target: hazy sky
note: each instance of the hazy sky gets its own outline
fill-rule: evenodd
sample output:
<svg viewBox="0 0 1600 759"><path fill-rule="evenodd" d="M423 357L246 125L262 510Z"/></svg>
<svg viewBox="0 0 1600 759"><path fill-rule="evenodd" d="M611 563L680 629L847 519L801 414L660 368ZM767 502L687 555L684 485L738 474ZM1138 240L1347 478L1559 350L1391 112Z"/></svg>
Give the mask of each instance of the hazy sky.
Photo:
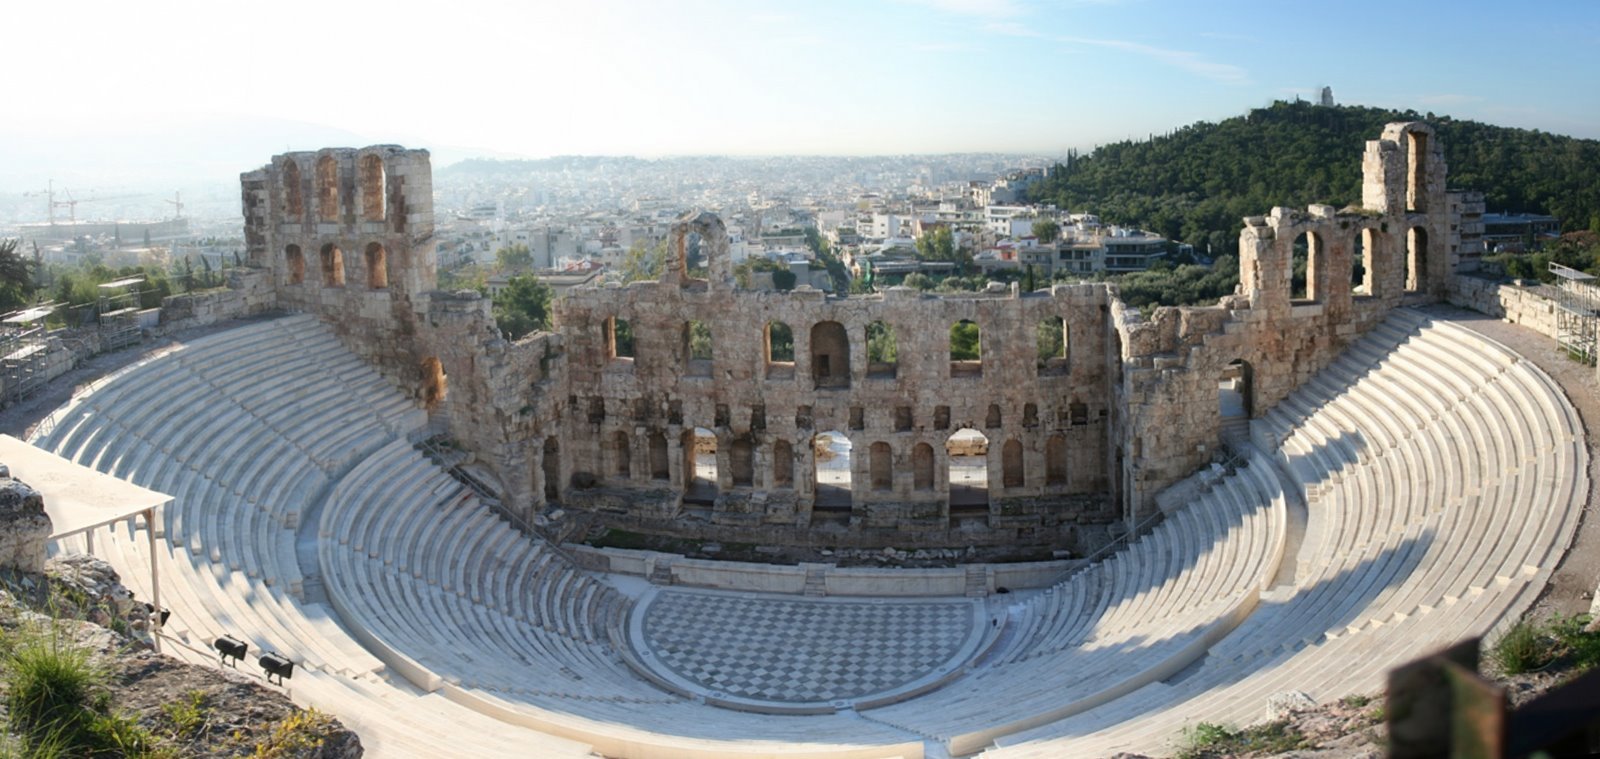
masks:
<svg viewBox="0 0 1600 759"><path fill-rule="evenodd" d="M73 3L9 0L0 8L8 113L0 129L0 162L45 171L50 160L115 160L135 145L153 164L172 152L236 167L234 149L251 151L251 166L286 148L318 148L328 139L514 155L754 153L1056 152L1233 115L1330 84L1339 102L1406 108L1600 138L1600 2L1574 0L1517 6L1500 2L1230 2L1187 0L820 0L815 2L598 0L401 3L78 0Z"/></svg>

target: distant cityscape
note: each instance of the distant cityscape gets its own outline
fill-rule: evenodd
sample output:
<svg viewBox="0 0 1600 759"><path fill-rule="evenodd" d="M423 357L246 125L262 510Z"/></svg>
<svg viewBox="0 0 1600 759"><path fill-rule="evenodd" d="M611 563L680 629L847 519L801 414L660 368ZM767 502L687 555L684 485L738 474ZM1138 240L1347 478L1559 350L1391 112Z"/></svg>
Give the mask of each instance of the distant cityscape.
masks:
<svg viewBox="0 0 1600 759"><path fill-rule="evenodd" d="M971 274L1000 279L1026 272L1040 281L1142 272L1162 259L1210 264L1209 252L1135 227L1104 223L1093 208L1060 208L1030 202L1029 189L1045 178L1055 159L1038 155L954 154L930 156L733 158L709 156L654 159L576 156L534 160L468 159L435 172L436 236L442 281L485 288L495 295L512 276L532 272L560 289L619 276L628 253L663 245L673 221L688 209L711 210L728 223L733 263L763 262L754 284L770 286L773 269L793 272L796 284L834 291L840 285L817 260L819 241L842 265L852 280L884 287L917 273L936 278L959 272L954 262L919 253L918 242L943 231ZM54 188L0 198L0 237L21 237L23 250L45 263L73 267L95 262L111 267L188 265L221 270L238 262L239 201L216 192L158 197L150 193L109 194ZM1485 250L1520 250L1530 242L1558 237L1561 221L1548 215L1491 213L1483 216ZM509 269L497 262L497 252L510 248L526 249L518 265Z"/></svg>

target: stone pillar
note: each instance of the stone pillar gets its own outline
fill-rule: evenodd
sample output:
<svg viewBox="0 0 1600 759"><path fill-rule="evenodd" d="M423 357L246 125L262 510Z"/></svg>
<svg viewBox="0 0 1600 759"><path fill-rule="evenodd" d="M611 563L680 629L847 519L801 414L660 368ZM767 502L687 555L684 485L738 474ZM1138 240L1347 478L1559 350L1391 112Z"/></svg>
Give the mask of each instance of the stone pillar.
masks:
<svg viewBox="0 0 1600 759"><path fill-rule="evenodd" d="M37 491L20 481L11 478L7 468L0 466L0 568L32 573L42 572L46 557L46 547L53 523L44 511L43 499Z"/></svg>

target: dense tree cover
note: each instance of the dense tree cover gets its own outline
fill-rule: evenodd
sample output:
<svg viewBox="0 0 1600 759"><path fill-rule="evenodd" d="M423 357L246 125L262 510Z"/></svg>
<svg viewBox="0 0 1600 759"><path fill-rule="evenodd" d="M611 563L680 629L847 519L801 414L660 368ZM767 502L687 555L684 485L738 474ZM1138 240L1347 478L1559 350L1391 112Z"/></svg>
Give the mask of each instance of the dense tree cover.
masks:
<svg viewBox="0 0 1600 759"><path fill-rule="evenodd" d="M979 325L973 322L963 319L950 327L950 361L981 360L981 335Z"/></svg>
<svg viewBox="0 0 1600 759"><path fill-rule="evenodd" d="M769 353L768 360L775 362L794 362L792 330L785 322L769 322L768 329Z"/></svg>
<svg viewBox="0 0 1600 759"><path fill-rule="evenodd" d="M1443 145L1451 187L1483 191L1489 211L1548 213L1560 217L1568 229L1600 225L1600 142L1426 114L1353 106L1326 107L1283 102L1217 123L1200 122L1144 141L1125 141L1102 146L1084 157L1072 154L1029 192L1032 200L1096 212L1107 222L1147 228L1215 255L1237 253L1237 238L1243 216L1264 214L1274 206L1302 207L1310 203L1328 203L1340 207L1360 202L1361 157L1366 141L1376 138L1386 122L1423 119L1434 126Z"/></svg>
<svg viewBox="0 0 1600 759"><path fill-rule="evenodd" d="M781 291L793 290L797 282L797 276L784 265L764 257L751 257L737 265L734 270L735 282L741 288L749 290L752 286L752 274L756 272L770 272L774 289Z"/></svg>
<svg viewBox="0 0 1600 759"><path fill-rule="evenodd" d="M492 312L500 329L512 339L517 339L535 331L543 329L548 325L549 309L553 293L550 286L531 274L512 277L505 288L493 299Z"/></svg>
<svg viewBox="0 0 1600 759"><path fill-rule="evenodd" d="M1600 232L1581 231L1564 235L1557 241L1545 245L1530 254L1510 253L1487 257L1483 260L1492 267L1497 265L1510 277L1524 279L1538 279L1547 283L1555 281L1556 277L1549 272L1549 264L1553 262L1573 269L1600 276Z"/></svg>
<svg viewBox="0 0 1600 759"><path fill-rule="evenodd" d="M1059 223L1052 219L1041 219L1034 222L1032 226L1032 231L1039 243L1047 245L1055 241L1059 237L1060 227Z"/></svg>
<svg viewBox="0 0 1600 759"><path fill-rule="evenodd" d="M19 251L19 240L15 238L0 239L0 311L10 311L15 310L30 301L36 289L34 274L37 263Z"/></svg>
<svg viewBox="0 0 1600 759"><path fill-rule="evenodd" d="M509 246L502 247L496 251L495 257L498 268L502 272L510 272L525 271L532 268L533 260L530 248L526 244L516 243Z"/></svg>
<svg viewBox="0 0 1600 759"><path fill-rule="evenodd" d="M1233 293L1239 280L1238 259L1231 254L1218 257L1212 266L1185 264L1174 266L1165 261L1159 262L1147 271L1111 276L1102 276L1097 279L1117 285L1122 300L1128 305L1147 311L1158 305L1213 305L1219 298ZM1076 280L1080 277L1061 277Z"/></svg>
<svg viewBox="0 0 1600 759"><path fill-rule="evenodd" d="M832 282L835 292L844 293L852 290L852 281L847 269L822 236L815 226L806 226L804 230L805 241L808 247L825 268Z"/></svg>
<svg viewBox="0 0 1600 759"><path fill-rule="evenodd" d="M882 321L874 321L868 325L866 330L867 344L867 358L869 363L892 363L897 362L897 340L893 328Z"/></svg>
<svg viewBox="0 0 1600 759"><path fill-rule="evenodd" d="M711 331L706 323L698 320L692 320L688 327L688 337L689 359L712 361L714 357Z"/></svg>
<svg viewBox="0 0 1600 759"><path fill-rule="evenodd" d="M647 244L642 240L636 240L625 253L619 271L619 275L624 283L638 281L659 279L664 268L668 244L663 240L652 246Z"/></svg>

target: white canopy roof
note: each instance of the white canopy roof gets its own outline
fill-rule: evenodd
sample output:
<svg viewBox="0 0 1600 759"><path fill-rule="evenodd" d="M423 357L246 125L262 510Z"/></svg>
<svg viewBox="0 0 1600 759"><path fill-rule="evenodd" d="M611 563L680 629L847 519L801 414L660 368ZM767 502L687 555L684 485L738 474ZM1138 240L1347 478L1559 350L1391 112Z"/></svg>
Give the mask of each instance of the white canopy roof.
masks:
<svg viewBox="0 0 1600 759"><path fill-rule="evenodd" d="M37 490L44 499L45 510L52 520L52 539L81 532L125 519L173 500L171 496L140 487L115 477L75 463L8 435L0 435L0 463L9 467L12 476Z"/></svg>

